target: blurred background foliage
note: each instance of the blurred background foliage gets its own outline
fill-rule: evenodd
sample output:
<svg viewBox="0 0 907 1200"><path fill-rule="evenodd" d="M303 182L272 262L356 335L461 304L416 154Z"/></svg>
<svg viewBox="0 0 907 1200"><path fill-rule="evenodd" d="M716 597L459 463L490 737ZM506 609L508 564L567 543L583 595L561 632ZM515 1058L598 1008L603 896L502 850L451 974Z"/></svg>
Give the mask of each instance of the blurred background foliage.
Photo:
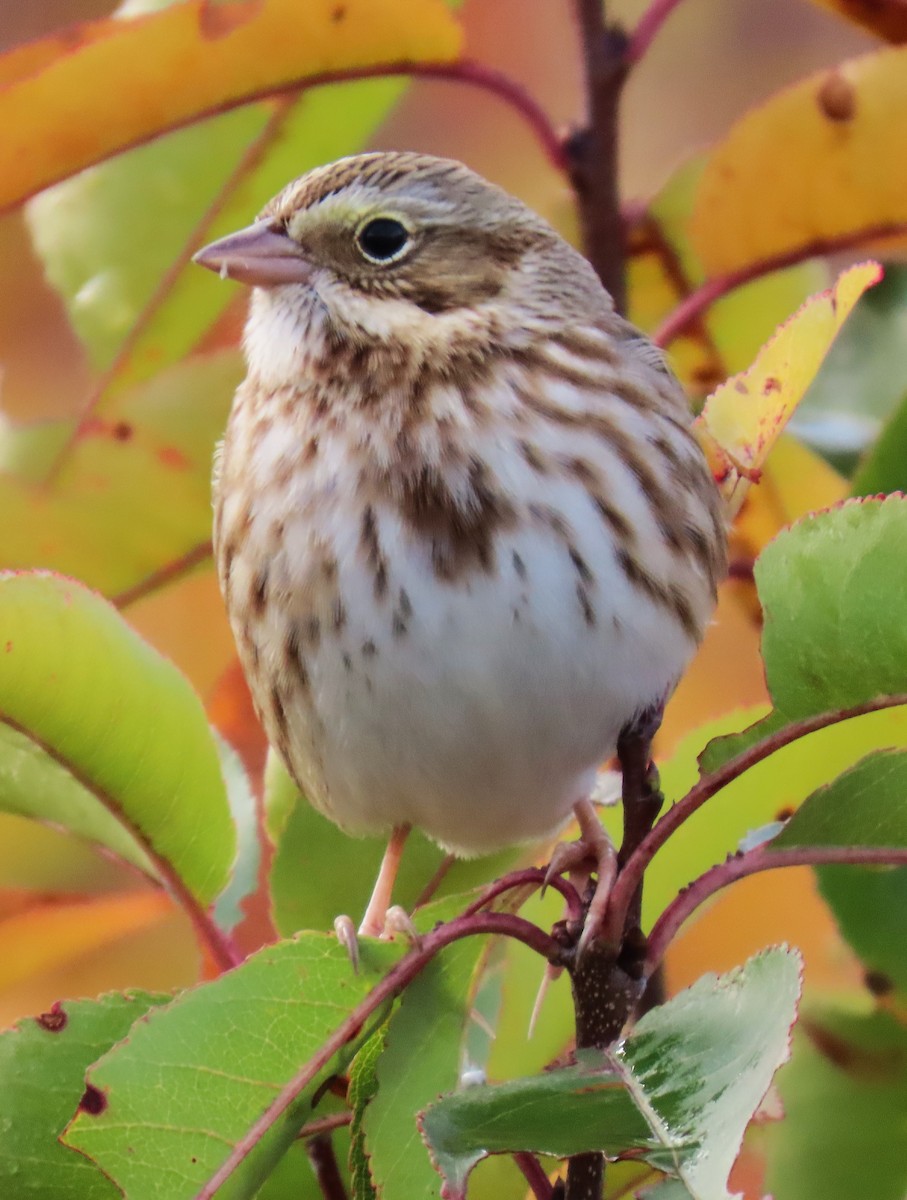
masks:
<svg viewBox="0 0 907 1200"><path fill-rule="evenodd" d="M135 629L179 666L203 698L211 718L261 779L265 750L238 671L208 551L210 458L242 368L237 348L246 296L187 264L195 246L245 223L281 184L315 164L363 148L413 148L458 158L520 196L575 241L577 225L570 189L515 110L479 89L439 80L394 78L350 83L253 103L158 138L47 189L0 218L0 357L2 380L0 567L54 567L84 580L116 602ZM743 112L810 73L879 47L879 37L831 11L854 6L775 0L685 0L631 78L623 105L621 187L630 217L630 314L651 331L708 275L696 226L723 211L725 251L715 230L711 271L733 269L725 248L745 245L762 210L790 202L792 176L811 173L782 124L746 205L703 213L700 189L711 151ZM897 238L868 244L887 264L885 280L862 299L741 515L734 546L734 575L723 590L717 621L669 709L658 747L670 780L687 778L708 733L740 727L767 700L759 653L759 617L749 569L759 548L793 517L844 497L907 487L907 276ZM16 815L0 814L0 1022L47 1009L55 999L129 987L163 990L189 985L205 973L188 919L142 877L74 838ZM865 966L843 940L809 870L751 877L725 893L673 947L666 965L670 993L707 971L727 969L767 943L788 940L804 949L809 992L818 1006L833 995L880 1019L904 1020L886 997L864 987ZM299 927L323 928L337 912L360 910L381 847L347 840L276 781L271 790L263 878L270 878L274 910L261 888L238 932L246 949ZM676 842L648 898L654 904L735 845L742 824L761 825L873 745L907 741L905 715L894 710L815 737L740 783L689 827L691 844ZM468 56L518 78L560 126L578 120L582 101L575 30L566 4L521 0L465 0L459 10ZM835 253L774 272L724 298L671 343L672 358L697 404L726 374L743 369L775 327L855 253L830 246ZM555 987L533 1043L523 1036L538 970L515 949L508 1022L491 1056L494 1074L527 1073L562 1052L570 1015L566 982ZM100 0L44 0L0 10L0 50L112 11ZM807 1027L800 1037L811 1068L798 1076L787 1102L804 1106L832 1067ZM877 173L903 173L906 105L897 124L874 130ZM750 1196L762 1195L764 1137L758 1127L749 1138L734 1180ZM407 856L401 899L414 901L439 861L438 852L423 843ZM495 863L459 864L445 886L469 887L518 857L512 854ZM778 1157L773 1180L779 1199L833 1194L778 1181ZM647 6L628 0L610 5L611 16L632 26ZM492 1196L504 1164L489 1163L476 1177ZM558 907L551 899L526 915L555 920ZM821 879L825 897L842 888L830 868ZM876 1097L880 1112L906 1102ZM842 896L835 911L853 910L853 896ZM130 14L164 6L130 2ZM786 1146L788 1172L802 1168ZM907 187L898 200L907 224Z"/></svg>

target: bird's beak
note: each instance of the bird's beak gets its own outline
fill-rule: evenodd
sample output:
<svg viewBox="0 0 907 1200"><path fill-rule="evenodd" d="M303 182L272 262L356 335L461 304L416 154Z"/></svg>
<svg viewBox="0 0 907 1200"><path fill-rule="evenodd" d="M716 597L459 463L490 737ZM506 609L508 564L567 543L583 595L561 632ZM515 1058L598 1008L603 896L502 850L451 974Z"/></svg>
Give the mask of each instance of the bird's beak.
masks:
<svg viewBox="0 0 907 1200"><path fill-rule="evenodd" d="M286 234L265 221L260 221L248 227L214 242L198 251L193 257L194 262L220 274L222 278L230 278L244 283L265 287L308 282L313 269L303 256L299 246Z"/></svg>

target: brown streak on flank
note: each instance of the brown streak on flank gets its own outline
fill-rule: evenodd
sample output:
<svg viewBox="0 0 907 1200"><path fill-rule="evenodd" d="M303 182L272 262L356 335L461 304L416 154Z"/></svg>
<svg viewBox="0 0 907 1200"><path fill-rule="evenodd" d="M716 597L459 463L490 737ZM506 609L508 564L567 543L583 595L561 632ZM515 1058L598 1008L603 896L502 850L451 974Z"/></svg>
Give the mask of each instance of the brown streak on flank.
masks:
<svg viewBox="0 0 907 1200"><path fill-rule="evenodd" d="M294 672L301 660L301 643L299 627L295 621L290 624L284 643L284 655L287 667Z"/></svg>
<svg viewBox="0 0 907 1200"><path fill-rule="evenodd" d="M594 582L594 576L588 565L576 547L572 544L568 544L568 554L581 582L586 585Z"/></svg>
<svg viewBox="0 0 907 1200"><path fill-rule="evenodd" d="M548 474L550 470L550 464L547 459L538 448L529 439L521 439L518 444L520 452L527 465L539 474Z"/></svg>
<svg viewBox="0 0 907 1200"><path fill-rule="evenodd" d="M266 564L258 573L255 578L250 593L250 603L253 613L260 618L263 613L267 599L269 575L269 569Z"/></svg>
<svg viewBox="0 0 907 1200"><path fill-rule="evenodd" d="M412 607L410 599L405 589L401 588L399 592L398 603L398 611L405 621L412 615Z"/></svg>
<svg viewBox="0 0 907 1200"><path fill-rule="evenodd" d="M321 624L318 616L312 615L307 618L305 622L305 637L308 644L312 649L317 648L320 642L321 632Z"/></svg>
<svg viewBox="0 0 907 1200"><path fill-rule="evenodd" d="M332 628L335 633L341 631L344 627L346 623L346 611L342 596L338 593L334 598L331 605L331 620Z"/></svg>
<svg viewBox="0 0 907 1200"><path fill-rule="evenodd" d="M373 573L373 583L374 595L376 599L381 599L387 594L387 565L380 546L374 509L371 505L367 505L363 513L361 526L360 543L365 554L366 561Z"/></svg>
<svg viewBox="0 0 907 1200"><path fill-rule="evenodd" d="M576 587L576 594L586 623L590 628L595 626L596 622L595 612L590 600L587 590L583 583L578 581Z"/></svg>
<svg viewBox="0 0 907 1200"><path fill-rule="evenodd" d="M515 516L511 503L489 485L485 466L477 459L469 465L467 494L463 499L454 496L445 482L430 468L423 466L403 478L398 498L401 515L407 526L430 545L432 565L437 577L447 582L455 582L477 570L489 572L494 564L494 543L496 534L513 524Z"/></svg>
<svg viewBox="0 0 907 1200"><path fill-rule="evenodd" d="M285 760L288 756L289 746L289 725L282 695L278 686L273 686L270 693L270 706L276 729L276 734L274 741L278 750Z"/></svg>
<svg viewBox="0 0 907 1200"><path fill-rule="evenodd" d="M700 631L687 598L677 584L665 585L651 576L626 550L622 548L617 555L618 563L631 584L646 595L655 603L671 610L678 619L685 632L694 640L698 640Z"/></svg>
<svg viewBox="0 0 907 1200"><path fill-rule="evenodd" d="M375 643L372 639L367 639L362 643L361 650L363 657L370 658L375 657L377 653L377 647Z"/></svg>
<svg viewBox="0 0 907 1200"><path fill-rule="evenodd" d="M617 365L620 356L614 346L613 338L600 339L591 333L578 329L560 330L552 336L552 341L566 351L580 358L586 358L597 363L608 365Z"/></svg>
<svg viewBox="0 0 907 1200"><path fill-rule="evenodd" d="M515 572L520 579L525 581L527 577L527 570L524 561L518 552L514 551L512 555L512 561Z"/></svg>
<svg viewBox="0 0 907 1200"><path fill-rule="evenodd" d="M635 542L635 531L630 523L609 500L599 493L591 493L590 497L600 515L619 540L627 544Z"/></svg>

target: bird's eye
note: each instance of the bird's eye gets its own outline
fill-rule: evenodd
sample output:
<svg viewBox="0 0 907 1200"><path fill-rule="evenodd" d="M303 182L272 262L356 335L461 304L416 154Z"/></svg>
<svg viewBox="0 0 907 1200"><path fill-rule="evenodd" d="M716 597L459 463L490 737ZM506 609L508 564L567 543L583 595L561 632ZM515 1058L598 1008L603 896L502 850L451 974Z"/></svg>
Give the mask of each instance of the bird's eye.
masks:
<svg viewBox="0 0 907 1200"><path fill-rule="evenodd" d="M357 233L357 241L360 249L364 256L373 262L384 263L392 261L401 255L409 241L409 232L401 222L393 218L379 217L367 222Z"/></svg>

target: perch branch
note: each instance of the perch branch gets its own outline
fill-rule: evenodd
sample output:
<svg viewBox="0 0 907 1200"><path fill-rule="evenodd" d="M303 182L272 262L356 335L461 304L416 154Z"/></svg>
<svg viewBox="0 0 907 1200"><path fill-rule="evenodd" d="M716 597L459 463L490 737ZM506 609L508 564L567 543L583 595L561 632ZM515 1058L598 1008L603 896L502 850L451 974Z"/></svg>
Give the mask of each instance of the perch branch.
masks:
<svg viewBox="0 0 907 1200"><path fill-rule="evenodd" d="M823 713L791 723L751 746L713 772L700 778L697 784L662 816L627 861L613 888L605 932L608 937L616 937L623 924L627 910L648 865L657 852L680 826L707 801L749 769L784 747L809 734L849 719L882 709L907 705L907 694L880 697L849 708Z"/></svg>

